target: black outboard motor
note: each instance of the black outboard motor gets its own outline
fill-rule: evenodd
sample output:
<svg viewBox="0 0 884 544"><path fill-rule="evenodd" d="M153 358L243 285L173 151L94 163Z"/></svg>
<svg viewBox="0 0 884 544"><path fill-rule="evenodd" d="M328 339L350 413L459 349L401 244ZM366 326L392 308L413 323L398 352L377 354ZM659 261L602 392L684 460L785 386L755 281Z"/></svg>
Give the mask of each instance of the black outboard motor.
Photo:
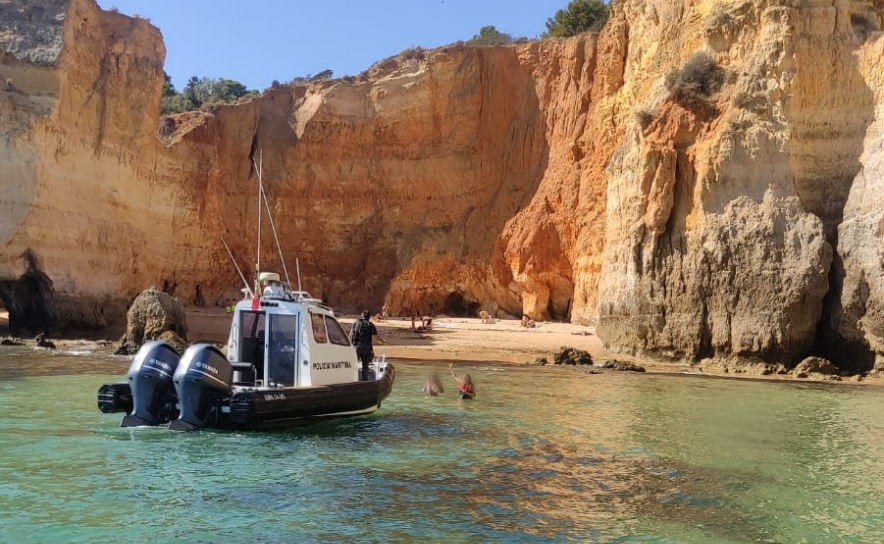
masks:
<svg viewBox="0 0 884 544"><path fill-rule="evenodd" d="M173 382L173 377L180 360L178 352L168 343L161 341L154 341L143 345L134 358L127 373L127 378L132 398L133 411L122 419L121 427L156 425L167 422L177 416L175 412L175 392Z"/></svg>
<svg viewBox="0 0 884 544"><path fill-rule="evenodd" d="M118 383L114 384L106 384L101 386L98 392L98 406L100 411L104 413L124 412L128 413L132 411L133 407L133 402L130 387L128 383Z"/></svg>
<svg viewBox="0 0 884 544"><path fill-rule="evenodd" d="M231 364L219 349L210 344L197 344L188 348L182 357L181 362L174 375L174 384L179 400L180 416L169 424L169 429L177 431L192 431L220 422L222 402L232 394L232 385L233 369Z"/></svg>

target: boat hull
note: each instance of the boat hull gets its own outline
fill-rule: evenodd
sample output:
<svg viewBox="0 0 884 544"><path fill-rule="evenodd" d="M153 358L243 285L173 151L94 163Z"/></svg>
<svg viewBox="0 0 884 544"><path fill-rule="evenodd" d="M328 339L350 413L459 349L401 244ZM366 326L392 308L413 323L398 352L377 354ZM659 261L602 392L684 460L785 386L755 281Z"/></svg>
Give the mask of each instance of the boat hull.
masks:
<svg viewBox="0 0 884 544"><path fill-rule="evenodd" d="M391 392L395 378L395 368L388 363L380 378L376 381L335 384L325 386L264 389L256 389L237 392L230 396L216 400L215 412L221 416L208 422L206 428L238 430L270 430L304 426L328 419L354 417L371 413L378 409ZM98 400L100 410L105 413L131 412L133 404L129 383L106 384L99 389ZM198 430L197 426L177 424L178 419L167 419L156 423L145 421L141 425L148 426L167 425L173 430L183 431ZM125 420L131 421L131 416L126 416Z"/></svg>
<svg viewBox="0 0 884 544"><path fill-rule="evenodd" d="M367 382L359 382L302 388L286 388L263 390L242 391L231 396L227 403L229 407L229 426L236 429L249 430L266 430L308 425L324 419L359 416L375 411L391 392L395 376L395 371L392 365L388 364L384 373L379 380Z"/></svg>

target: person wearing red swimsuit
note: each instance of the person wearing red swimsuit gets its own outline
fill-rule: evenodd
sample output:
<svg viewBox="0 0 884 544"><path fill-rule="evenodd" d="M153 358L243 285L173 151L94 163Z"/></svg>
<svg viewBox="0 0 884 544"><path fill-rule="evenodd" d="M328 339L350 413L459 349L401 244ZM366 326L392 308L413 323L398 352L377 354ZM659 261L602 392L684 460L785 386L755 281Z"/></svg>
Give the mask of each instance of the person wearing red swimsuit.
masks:
<svg viewBox="0 0 884 544"><path fill-rule="evenodd" d="M449 363L449 367L452 377L459 383L459 397L463 399L473 399L476 395L476 388L469 374L465 372L462 378L456 375L453 369L453 363Z"/></svg>

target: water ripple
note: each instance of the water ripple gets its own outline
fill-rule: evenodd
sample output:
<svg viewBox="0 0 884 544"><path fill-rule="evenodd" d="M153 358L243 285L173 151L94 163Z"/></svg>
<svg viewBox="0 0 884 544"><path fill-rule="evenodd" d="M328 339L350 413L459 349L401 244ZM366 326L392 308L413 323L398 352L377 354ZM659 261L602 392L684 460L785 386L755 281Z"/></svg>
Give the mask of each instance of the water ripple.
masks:
<svg viewBox="0 0 884 544"><path fill-rule="evenodd" d="M453 393L430 399L418 393L427 373L446 371L442 365L398 363L395 392L376 415L269 434L206 431L181 435L156 428L119 428L119 414L100 414L94 396L100 384L122 379L127 361L94 361L83 355L0 352L0 458L4 477L0 483L1 540L19 542L149 541L153 542L452 541L529 542L874 542L884 526L884 480L882 394L874 388L802 387L785 384L614 374L584 375L570 369L469 366L481 396L473 402L458 400Z"/></svg>

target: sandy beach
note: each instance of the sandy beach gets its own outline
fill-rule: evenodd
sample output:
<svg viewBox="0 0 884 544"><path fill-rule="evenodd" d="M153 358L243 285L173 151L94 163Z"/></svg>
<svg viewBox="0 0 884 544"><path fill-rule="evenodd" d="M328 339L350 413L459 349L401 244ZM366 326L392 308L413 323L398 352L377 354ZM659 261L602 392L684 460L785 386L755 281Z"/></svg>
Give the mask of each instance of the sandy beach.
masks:
<svg viewBox="0 0 884 544"><path fill-rule="evenodd" d="M495 361L509 363L523 363L532 361L538 357L546 357L551 360L554 353L564 346L585 350L596 360L603 360L607 357L600 341L594 334L594 328L564 323L539 323L533 328L523 328L518 320L498 320L494 323L482 323L480 318L451 318L441 316L434 318L432 332L418 333L411 330L411 318L393 317L376 323L382 340L376 343L376 353L392 358L420 360L450 360ZM186 307L188 339L191 343L202 342L227 343L231 315L221 308ZM124 323L97 333L90 333L90 337L102 338L111 342L118 341L124 330ZM60 345L82 341L65 334L52 339ZM0 335L8 326L8 313L0 310ZM357 315L340 317L341 324L348 330Z"/></svg>
<svg viewBox="0 0 884 544"><path fill-rule="evenodd" d="M375 323L383 340L375 344L375 352L379 355L386 352L387 357L421 360L453 360L496 361L510 363L523 363L532 361L537 357L546 357L551 360L554 353L564 346L585 350L597 361L608 358L593 328L563 323L539 323L533 328L523 328L518 320L498 320L494 323L482 323L480 318L452 318L441 316L433 318L433 330L426 333L412 332L410 318L392 317ZM227 340L230 316L221 309L187 308L188 337L191 342L206 340L223 343ZM340 317L341 324L348 330L357 315Z"/></svg>

